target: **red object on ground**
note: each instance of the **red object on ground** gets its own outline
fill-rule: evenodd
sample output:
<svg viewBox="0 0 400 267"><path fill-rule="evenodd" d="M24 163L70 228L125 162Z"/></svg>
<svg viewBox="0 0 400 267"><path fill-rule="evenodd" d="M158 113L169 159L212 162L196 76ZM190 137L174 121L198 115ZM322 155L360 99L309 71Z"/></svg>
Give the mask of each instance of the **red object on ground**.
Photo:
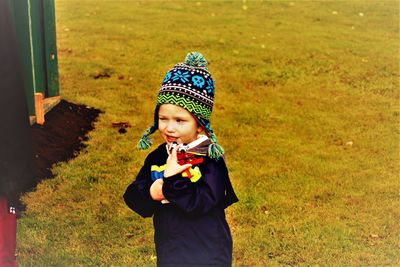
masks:
<svg viewBox="0 0 400 267"><path fill-rule="evenodd" d="M10 213L10 210L8 206L8 200L4 197L0 197L0 267L18 267L15 254L16 250L16 213Z"/></svg>

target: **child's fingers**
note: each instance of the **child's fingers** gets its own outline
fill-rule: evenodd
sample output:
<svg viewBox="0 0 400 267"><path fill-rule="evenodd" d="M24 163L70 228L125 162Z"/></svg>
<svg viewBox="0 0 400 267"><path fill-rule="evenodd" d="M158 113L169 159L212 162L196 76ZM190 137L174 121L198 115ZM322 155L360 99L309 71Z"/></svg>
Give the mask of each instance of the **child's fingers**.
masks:
<svg viewBox="0 0 400 267"><path fill-rule="evenodd" d="M174 142L173 143L167 144L166 145L166 149L169 156L171 153L172 153L173 149L178 148L178 143Z"/></svg>
<svg viewBox="0 0 400 267"><path fill-rule="evenodd" d="M175 146L172 150L170 154L168 155L170 155L172 159L176 160L177 158L177 154L178 146Z"/></svg>
<svg viewBox="0 0 400 267"><path fill-rule="evenodd" d="M180 165L181 167L181 172L182 172L187 169L193 166L191 165L193 164L183 164L185 165Z"/></svg>
<svg viewBox="0 0 400 267"><path fill-rule="evenodd" d="M176 175L177 173L181 173L183 172L192 166L192 164L185 164L183 165L177 165L176 168Z"/></svg>

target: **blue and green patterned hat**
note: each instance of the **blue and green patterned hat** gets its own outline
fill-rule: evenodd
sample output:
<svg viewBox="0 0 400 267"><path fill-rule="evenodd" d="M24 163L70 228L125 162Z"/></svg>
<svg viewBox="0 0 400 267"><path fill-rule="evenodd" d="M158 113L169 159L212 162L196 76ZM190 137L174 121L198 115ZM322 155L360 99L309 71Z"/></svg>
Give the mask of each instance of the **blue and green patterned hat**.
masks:
<svg viewBox="0 0 400 267"><path fill-rule="evenodd" d="M206 133L211 141L208 151L208 155L212 158L219 159L224 153L223 149L217 144L217 140L210 125L210 120L214 99L214 82L207 68L208 63L201 53L197 52L191 52L187 54L184 62L176 64L172 69L168 71L163 80L157 98L156 111L154 124L145 131L138 144L138 149L146 149L150 147L152 143L149 136L158 129L158 107L164 104L173 104L184 108L193 114L198 121L200 125L204 127Z"/></svg>

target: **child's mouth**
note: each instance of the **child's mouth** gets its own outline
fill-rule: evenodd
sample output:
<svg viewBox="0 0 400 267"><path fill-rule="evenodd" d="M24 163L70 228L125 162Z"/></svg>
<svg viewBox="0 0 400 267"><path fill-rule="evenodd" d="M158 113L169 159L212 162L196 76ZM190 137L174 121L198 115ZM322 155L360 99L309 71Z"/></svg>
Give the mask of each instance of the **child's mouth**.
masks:
<svg viewBox="0 0 400 267"><path fill-rule="evenodd" d="M177 141L177 138L175 137L167 136L166 134L166 139L168 143L172 143Z"/></svg>

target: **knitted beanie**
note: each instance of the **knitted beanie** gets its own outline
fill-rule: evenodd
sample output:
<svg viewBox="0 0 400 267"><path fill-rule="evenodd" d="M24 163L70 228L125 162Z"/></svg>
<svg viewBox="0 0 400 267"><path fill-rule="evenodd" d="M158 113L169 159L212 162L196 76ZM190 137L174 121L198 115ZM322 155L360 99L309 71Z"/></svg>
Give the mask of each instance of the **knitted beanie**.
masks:
<svg viewBox="0 0 400 267"><path fill-rule="evenodd" d="M184 108L194 115L198 122L204 129L211 142L208 148L208 156L212 158L217 159L224 154L224 150L217 143L217 139L210 125L210 120L214 99L214 82L207 68L208 63L201 53L197 52L191 52L187 54L184 62L176 64L172 69L168 71L163 80L157 98L156 108L153 125L144 132L138 144L138 148L142 150L149 148L152 143L149 136L158 129L158 109L163 104L172 104Z"/></svg>

